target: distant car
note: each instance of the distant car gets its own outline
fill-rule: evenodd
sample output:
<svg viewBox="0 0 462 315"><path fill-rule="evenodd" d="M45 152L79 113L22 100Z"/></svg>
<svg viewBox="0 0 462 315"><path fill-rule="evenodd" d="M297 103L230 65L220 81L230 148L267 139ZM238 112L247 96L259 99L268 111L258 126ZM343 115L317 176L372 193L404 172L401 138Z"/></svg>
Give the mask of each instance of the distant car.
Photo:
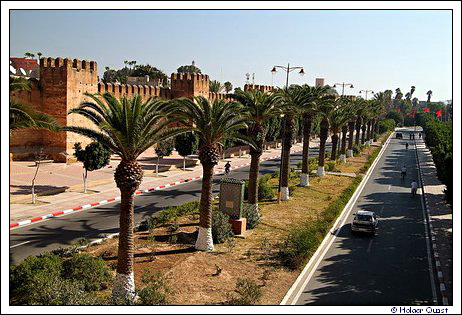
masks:
<svg viewBox="0 0 462 315"><path fill-rule="evenodd" d="M375 214L374 212L368 211L359 211L354 214L354 218L351 224L351 231L354 232L362 232L375 234L377 230L378 222L378 218Z"/></svg>
<svg viewBox="0 0 462 315"><path fill-rule="evenodd" d="M396 133L396 139L403 139L403 134L401 133Z"/></svg>

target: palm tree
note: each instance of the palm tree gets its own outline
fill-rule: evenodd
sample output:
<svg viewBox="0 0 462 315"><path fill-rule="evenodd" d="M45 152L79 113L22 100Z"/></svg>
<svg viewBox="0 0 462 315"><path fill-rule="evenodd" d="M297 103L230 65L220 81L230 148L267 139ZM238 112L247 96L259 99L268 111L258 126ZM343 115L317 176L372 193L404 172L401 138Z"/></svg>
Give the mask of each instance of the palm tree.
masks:
<svg viewBox="0 0 462 315"><path fill-rule="evenodd" d="M350 103L344 98L337 98L334 110L329 115L330 126L332 133L331 140L332 138L332 147L330 160L335 161L337 157L337 150L339 138L339 134L340 130L342 130L344 142L343 150L344 151L340 150L342 154L345 154L346 138L347 126L346 124L350 118L350 109L348 105Z"/></svg>
<svg viewBox="0 0 462 315"><path fill-rule="evenodd" d="M303 142L302 165L302 170L300 186L305 187L309 185L309 148L311 132L313 120L317 114L317 108L318 102L321 98L321 97L329 92L330 88L329 86L317 87L311 87L305 84L306 85L301 86L302 94L302 101L299 109L302 113L303 129Z"/></svg>
<svg viewBox="0 0 462 315"><path fill-rule="evenodd" d="M282 139L283 145L281 160L282 158L282 167L280 175L280 196L278 196L278 200L286 201L289 200L289 190L288 186L289 178L290 152L293 138L295 123L294 119L305 101L303 89L299 86L293 85L286 89L282 89L276 92L281 96L282 107L282 111L284 115L283 122L284 126L282 134Z"/></svg>
<svg viewBox="0 0 462 315"><path fill-rule="evenodd" d="M414 95L415 90L415 86L411 86L410 93L411 99L412 97L413 93Z"/></svg>
<svg viewBox="0 0 462 315"><path fill-rule="evenodd" d="M163 105L163 101L149 99L143 103L140 95L136 95L131 99L124 98L119 99L108 93L101 95L87 94L91 101L84 102L77 108L71 110L68 114L77 114L86 118L96 125L96 129L85 127L71 126L62 128L64 131L73 132L87 137L102 144L121 157L121 161L115 170L114 179L121 193L121 201L120 206L117 274L112 293L113 297L117 299L133 299L135 295L133 260L134 252L134 195L142 181L143 173L141 166L136 160L139 155L155 144L178 134L176 129L167 127L171 121L166 116L160 109Z"/></svg>
<svg viewBox="0 0 462 315"><path fill-rule="evenodd" d="M219 81L215 80L211 80L209 84L209 91L215 93L220 93L222 92L224 88Z"/></svg>
<svg viewBox="0 0 462 315"><path fill-rule="evenodd" d="M432 92L430 89L429 91L426 92L428 93L426 93L428 97L427 100L427 104L429 104L431 100Z"/></svg>
<svg viewBox="0 0 462 315"><path fill-rule="evenodd" d="M253 143L249 138L237 131L248 127L242 105L237 102L227 102L223 100L217 100L210 102L205 98L200 96L193 99L182 98L174 100L166 107L166 111L174 118L179 125L182 132L188 131L192 131L196 133L200 139L199 148L199 159L202 165L203 171L202 186L200 204L200 212L199 233L195 246L197 250L206 251L213 251L213 242L211 229L212 219L212 181L214 170L214 166L218 164L220 148L227 139L237 139L252 145Z"/></svg>
<svg viewBox="0 0 462 315"><path fill-rule="evenodd" d="M355 126L356 130L355 139L355 145L359 145L360 143L361 128L363 123L363 117L365 113L366 109L367 103L364 99L360 98L359 98L355 100L356 110L356 117Z"/></svg>
<svg viewBox="0 0 462 315"><path fill-rule="evenodd" d="M397 100L401 100L403 96L402 92L401 92L400 88L397 88L395 91L395 99Z"/></svg>
<svg viewBox="0 0 462 315"><path fill-rule="evenodd" d="M321 116L320 131L320 141L319 152L318 165L317 176L324 176L325 172L324 173L325 151L326 143L328 136L330 125L329 119L332 113L336 109L337 103L336 99L336 95L329 94L323 96L319 102L319 112ZM334 147L331 149L334 150Z"/></svg>
<svg viewBox="0 0 462 315"><path fill-rule="evenodd" d="M38 59L40 60L40 59L43 54L41 52L37 52Z"/></svg>
<svg viewBox="0 0 462 315"><path fill-rule="evenodd" d="M28 58L33 59L35 56L33 53L27 52L24 54L25 58Z"/></svg>
<svg viewBox="0 0 462 315"><path fill-rule="evenodd" d="M268 124L271 118L275 117L281 113L280 99L280 95L273 93L264 93L259 90L244 91L240 90L230 96L240 103L241 103L246 111L243 116L248 123L248 135L255 143L256 147L250 147L250 151L251 161L249 173L248 198L249 204L256 205L258 204L258 179L260 158L263 152L264 143L268 129Z"/></svg>

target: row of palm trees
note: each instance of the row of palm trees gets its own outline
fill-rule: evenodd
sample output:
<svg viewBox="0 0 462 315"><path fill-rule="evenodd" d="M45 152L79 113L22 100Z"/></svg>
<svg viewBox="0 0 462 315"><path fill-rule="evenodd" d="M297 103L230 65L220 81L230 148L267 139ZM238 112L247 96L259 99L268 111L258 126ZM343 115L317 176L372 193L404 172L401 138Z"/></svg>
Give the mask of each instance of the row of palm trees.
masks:
<svg viewBox="0 0 462 315"><path fill-rule="evenodd" d="M249 203L258 206L258 182L259 166L269 122L274 117L283 116L284 131L282 135L283 149L282 155L281 184L282 200L289 200L288 190L290 151L293 141L295 119L303 118L303 154L301 186L308 186L309 169L308 164L309 144L313 122L320 118L320 151L318 161L318 175L324 175L324 166L326 142L330 131L332 138L332 148L331 159L335 160L338 152L344 156L347 146L347 131L349 131L348 150L352 150L354 132L356 131L356 144L360 143L359 136L362 129L361 144L374 137L378 118L382 113L387 97L382 93L376 94L373 100L356 99L340 97L329 86L319 87L293 85L286 89L280 89L265 93L257 90L244 91L238 90L232 96L233 101L217 100L212 102L203 97L185 98L171 100L151 99L143 102L141 96L137 95L130 99L125 98L119 99L108 93L101 95L86 94L88 100L68 113L82 115L94 124L93 128L77 126L62 127L61 130L80 134L99 142L121 157L121 161L115 172L114 179L121 193L120 216L119 222L120 226L117 272L112 295L117 298L133 298L135 293L133 269L134 245L134 196L142 181L143 173L137 159L139 155L155 144L182 133L193 132L199 136L199 157L203 170L202 189L201 194L199 232L195 246L197 250L210 251L214 249L211 229L212 223L212 181L215 167L219 162L220 149L227 140L238 140L248 144L250 148L251 163L249 175ZM340 145L339 136L340 132L342 141Z"/></svg>

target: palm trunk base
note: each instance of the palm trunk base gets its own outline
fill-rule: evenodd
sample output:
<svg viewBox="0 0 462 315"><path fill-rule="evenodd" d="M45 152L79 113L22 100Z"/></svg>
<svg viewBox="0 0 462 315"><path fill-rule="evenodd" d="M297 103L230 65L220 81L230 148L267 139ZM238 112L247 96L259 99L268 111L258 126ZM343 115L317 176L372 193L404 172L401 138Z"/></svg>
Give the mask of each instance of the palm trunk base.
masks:
<svg viewBox="0 0 462 315"><path fill-rule="evenodd" d="M195 246L196 250L203 251L213 251L214 249L212 233L212 229L211 228L207 228L199 227L199 231Z"/></svg>
<svg viewBox="0 0 462 315"><path fill-rule="evenodd" d="M303 187L308 187L309 185L309 174L301 174L300 182L300 186Z"/></svg>
<svg viewBox="0 0 462 315"><path fill-rule="evenodd" d="M289 199L289 188L287 187L281 187L281 201L288 201Z"/></svg>
<svg viewBox="0 0 462 315"><path fill-rule="evenodd" d="M345 154L341 154L340 157L340 161L344 163L346 163L346 155Z"/></svg>
<svg viewBox="0 0 462 315"><path fill-rule="evenodd" d="M129 274L124 274L118 273L116 276L112 292L112 296L115 300L120 301L124 301L128 300L133 301L137 298L135 291L134 273Z"/></svg>
<svg viewBox="0 0 462 315"><path fill-rule="evenodd" d="M353 157L353 150L347 150L346 155L346 157Z"/></svg>
<svg viewBox="0 0 462 315"><path fill-rule="evenodd" d="M317 172L317 176L321 177L325 175L325 171L324 166L318 166Z"/></svg>

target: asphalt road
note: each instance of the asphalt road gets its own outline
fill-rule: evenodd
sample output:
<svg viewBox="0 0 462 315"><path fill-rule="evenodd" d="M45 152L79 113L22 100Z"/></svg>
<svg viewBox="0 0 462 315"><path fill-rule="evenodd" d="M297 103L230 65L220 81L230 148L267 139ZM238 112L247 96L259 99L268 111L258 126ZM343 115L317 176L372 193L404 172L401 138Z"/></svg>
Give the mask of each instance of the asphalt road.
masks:
<svg viewBox="0 0 462 315"><path fill-rule="evenodd" d="M413 178L418 181L415 147L409 138L409 131L404 131L404 140L392 139L377 164L358 199L352 208L345 223L340 229L338 236L331 245L295 304L300 305L422 305L433 304L432 286L425 234L425 227L420 195L414 196L410 195L410 184ZM354 213L359 210L373 211L380 216L377 236L352 235L350 225ZM400 178L400 169L404 163L408 171L405 181ZM408 151L404 148L407 141L410 145Z"/></svg>
<svg viewBox="0 0 462 315"><path fill-rule="evenodd" d="M27 257L74 244L82 239L92 240L101 238L105 235L118 232L119 220L119 202L105 205L59 217L54 218L38 223L10 230L10 264L17 264ZM200 200L201 180L192 182L135 197L135 224L140 223L144 218L170 206L176 206L194 200ZM279 169L280 159L261 162L259 174L263 175ZM231 171L231 177L242 179L248 179L249 166ZM217 194L219 190L219 180L224 175L214 175L213 193ZM296 166L297 162L301 161L301 152L291 156L291 166ZM318 148L311 148L309 157L318 156Z"/></svg>

